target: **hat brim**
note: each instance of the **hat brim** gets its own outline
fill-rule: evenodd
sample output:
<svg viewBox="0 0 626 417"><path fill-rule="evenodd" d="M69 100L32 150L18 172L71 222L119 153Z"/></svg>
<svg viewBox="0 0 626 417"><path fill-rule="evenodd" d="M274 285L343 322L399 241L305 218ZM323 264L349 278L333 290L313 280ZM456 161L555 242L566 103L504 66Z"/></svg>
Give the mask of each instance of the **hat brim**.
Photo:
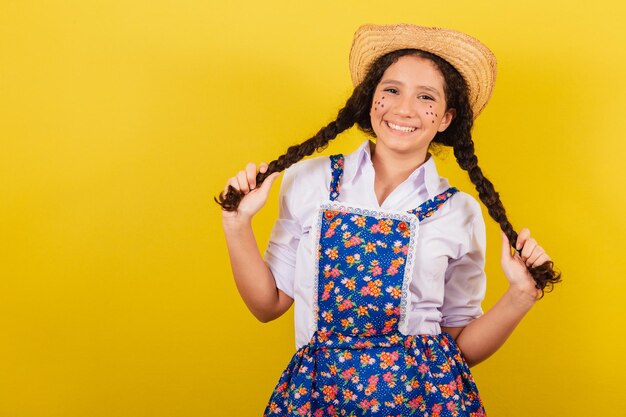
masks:
<svg viewBox="0 0 626 417"><path fill-rule="evenodd" d="M488 48L475 38L460 32L449 29L432 27L426 27L407 24L397 24L393 25L363 25L356 31L350 53L349 63L351 75L354 86L359 85L363 80L369 68L376 59L390 52L402 49L417 49L435 54L448 62L459 72L466 82L469 90L469 99L475 118L479 115L489 100L494 88L497 69L495 56Z"/></svg>

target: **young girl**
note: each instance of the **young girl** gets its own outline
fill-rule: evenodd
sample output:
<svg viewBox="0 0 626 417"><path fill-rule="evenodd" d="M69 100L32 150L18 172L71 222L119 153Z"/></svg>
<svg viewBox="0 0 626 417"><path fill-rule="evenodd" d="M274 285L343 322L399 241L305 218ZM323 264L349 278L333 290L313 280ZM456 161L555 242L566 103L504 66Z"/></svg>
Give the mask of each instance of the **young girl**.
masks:
<svg viewBox="0 0 626 417"><path fill-rule="evenodd" d="M295 300L296 354L281 376L264 414L268 416L301 415L316 416L381 415L484 416L484 409L469 369L497 351L538 298L561 277L553 271L551 259L524 228L518 236L508 221L497 192L478 166L470 133L474 119L488 102L495 83L495 56L477 40L457 31L408 25L366 26L356 32L350 56L350 68L355 89L335 121L269 164L250 164L229 181L219 201L223 208L223 224L235 281L246 306L263 323L281 316ZM497 303L484 315L480 307L485 291L485 227L478 202L440 178L428 150L433 142L452 147L460 167L467 171L491 217L498 222L502 230L502 269L510 285ZM251 218L264 206L273 180L288 167L282 183L279 216L263 259L251 229ZM297 161L319 149L354 124L372 137L351 154Z"/></svg>

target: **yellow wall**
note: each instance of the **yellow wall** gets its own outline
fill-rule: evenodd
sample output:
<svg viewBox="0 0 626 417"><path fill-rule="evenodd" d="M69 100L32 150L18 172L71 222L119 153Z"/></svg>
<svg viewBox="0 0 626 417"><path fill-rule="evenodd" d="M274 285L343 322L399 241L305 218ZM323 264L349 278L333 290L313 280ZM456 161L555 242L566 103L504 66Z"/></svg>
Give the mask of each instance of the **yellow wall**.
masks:
<svg viewBox="0 0 626 417"><path fill-rule="evenodd" d="M491 47L500 61L495 96L476 125L475 137L482 166L499 189L516 227L528 226L556 260L566 281L536 306L502 350L474 371L490 416L552 416L623 415L625 285L624 238L626 234L625 156L626 62L623 6L608 0L585 2L531 0L520 2L443 1L431 3L408 1L239 1L139 0L4 1L0 11L0 417L62 416L67 417L253 416L260 415L270 392L294 350L292 313L270 324L260 324L247 312L232 282L220 226L220 212L212 200L228 177L247 162L272 159L289 145L308 137L332 118L350 92L348 53L353 31L362 23L410 22L456 28L474 35ZM484 307L492 306L507 285L499 269L499 234L489 220L488 292ZM277 186L268 205L255 222L260 242L266 242L276 211ZM439 164L443 173L466 191L472 188L450 156ZM350 152L363 138L353 131L334 143L326 152Z"/></svg>

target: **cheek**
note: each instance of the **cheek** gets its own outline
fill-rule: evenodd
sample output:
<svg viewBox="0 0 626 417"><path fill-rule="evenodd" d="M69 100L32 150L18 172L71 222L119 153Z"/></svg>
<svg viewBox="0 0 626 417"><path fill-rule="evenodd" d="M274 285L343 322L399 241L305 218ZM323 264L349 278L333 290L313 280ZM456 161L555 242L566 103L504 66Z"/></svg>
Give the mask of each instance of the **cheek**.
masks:
<svg viewBox="0 0 626 417"><path fill-rule="evenodd" d="M378 114L384 112L385 106L385 100L386 96L384 95L379 95L381 96L374 97L373 103L371 109L371 114Z"/></svg>
<svg viewBox="0 0 626 417"><path fill-rule="evenodd" d="M431 121L431 122L433 125L436 121L438 117L438 113L435 113L435 110L433 110L433 106L431 105L429 105L427 109L424 110L424 115L426 119Z"/></svg>

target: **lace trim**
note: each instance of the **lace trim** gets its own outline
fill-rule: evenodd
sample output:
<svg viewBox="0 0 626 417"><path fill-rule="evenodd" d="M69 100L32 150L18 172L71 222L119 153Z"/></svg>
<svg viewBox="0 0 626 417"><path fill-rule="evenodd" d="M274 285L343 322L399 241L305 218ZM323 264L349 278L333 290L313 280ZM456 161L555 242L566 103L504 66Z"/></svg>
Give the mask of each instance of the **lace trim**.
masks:
<svg viewBox="0 0 626 417"><path fill-rule="evenodd" d="M321 246L320 242L321 234L321 228L323 219L324 209L320 208L318 211L317 219L313 223L311 227L311 231L313 238L314 246L312 249L314 252L313 260L314 264L313 273L313 283L311 304L313 308L313 312L312 329L310 329L311 335L318 330L318 317L319 313L318 296L319 274L319 261L321 253Z"/></svg>

